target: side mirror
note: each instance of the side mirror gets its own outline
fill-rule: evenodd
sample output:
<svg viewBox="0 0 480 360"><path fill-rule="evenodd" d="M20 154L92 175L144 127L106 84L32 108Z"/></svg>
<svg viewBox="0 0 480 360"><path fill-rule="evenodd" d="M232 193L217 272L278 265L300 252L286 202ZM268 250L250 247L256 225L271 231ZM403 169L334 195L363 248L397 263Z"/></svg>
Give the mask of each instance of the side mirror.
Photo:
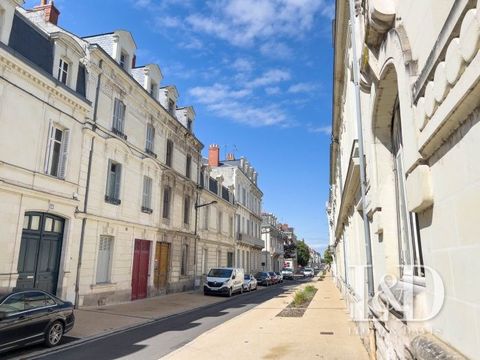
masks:
<svg viewBox="0 0 480 360"><path fill-rule="evenodd" d="M232 280L233 280L237 277L235 275L232 275Z"/></svg>

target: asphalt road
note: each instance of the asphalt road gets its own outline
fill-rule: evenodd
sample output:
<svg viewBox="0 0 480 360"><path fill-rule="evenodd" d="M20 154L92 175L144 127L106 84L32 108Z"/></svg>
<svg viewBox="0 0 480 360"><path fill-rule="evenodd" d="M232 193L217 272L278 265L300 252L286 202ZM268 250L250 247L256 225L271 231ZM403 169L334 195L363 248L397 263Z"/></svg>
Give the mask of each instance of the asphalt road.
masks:
<svg viewBox="0 0 480 360"><path fill-rule="evenodd" d="M279 295L297 285L300 281L286 281L285 283L272 286L259 291L254 291L240 295L236 295L225 301L159 320L127 330L77 344L73 343L65 348L52 351L46 354L36 355L23 353L19 358L59 360L93 359L98 360L123 359L140 359L144 360L157 359L183 346L208 330L274 297Z"/></svg>

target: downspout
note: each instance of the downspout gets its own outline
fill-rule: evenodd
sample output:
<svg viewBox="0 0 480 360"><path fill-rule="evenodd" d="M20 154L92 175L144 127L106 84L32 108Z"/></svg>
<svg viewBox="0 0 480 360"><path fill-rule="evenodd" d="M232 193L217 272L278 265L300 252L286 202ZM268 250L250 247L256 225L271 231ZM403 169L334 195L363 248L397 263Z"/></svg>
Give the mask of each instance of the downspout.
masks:
<svg viewBox="0 0 480 360"><path fill-rule="evenodd" d="M87 220L86 218L90 185L92 163L94 147L94 143L95 137L92 137L88 163L86 186L83 210L84 218L83 216L82 222L80 238L79 252L78 257L76 277L75 288L75 300L74 305L77 310L79 306L79 286L81 269L83 257L83 252L85 233L86 224ZM93 124L93 129L95 132L96 126L99 94L101 85L101 81L102 73L100 72L98 79L96 88L94 109L93 118L94 126ZM103 60L99 60L99 68L102 70Z"/></svg>

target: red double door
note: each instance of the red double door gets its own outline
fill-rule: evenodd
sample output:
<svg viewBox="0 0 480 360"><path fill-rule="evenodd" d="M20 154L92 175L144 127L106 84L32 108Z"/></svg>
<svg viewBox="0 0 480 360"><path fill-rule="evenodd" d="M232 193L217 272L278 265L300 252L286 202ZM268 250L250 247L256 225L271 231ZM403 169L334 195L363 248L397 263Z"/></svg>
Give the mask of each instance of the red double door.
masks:
<svg viewBox="0 0 480 360"><path fill-rule="evenodd" d="M150 251L150 241L145 240L135 239L134 256L133 260L132 279L132 300L147 298L148 272L149 267Z"/></svg>

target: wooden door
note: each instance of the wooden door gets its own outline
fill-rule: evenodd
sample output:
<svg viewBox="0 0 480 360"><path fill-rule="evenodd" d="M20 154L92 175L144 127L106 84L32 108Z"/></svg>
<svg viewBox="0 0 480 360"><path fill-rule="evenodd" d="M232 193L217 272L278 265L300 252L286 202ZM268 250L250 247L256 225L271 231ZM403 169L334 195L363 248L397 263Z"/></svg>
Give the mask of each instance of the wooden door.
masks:
<svg viewBox="0 0 480 360"><path fill-rule="evenodd" d="M132 300L147 298L148 272L149 263L150 255L150 241L137 239L135 241L133 264L132 271Z"/></svg>
<svg viewBox="0 0 480 360"><path fill-rule="evenodd" d="M169 259L170 247L170 243L161 242L157 242L156 245L154 277L154 286L158 289L166 288L168 280Z"/></svg>

